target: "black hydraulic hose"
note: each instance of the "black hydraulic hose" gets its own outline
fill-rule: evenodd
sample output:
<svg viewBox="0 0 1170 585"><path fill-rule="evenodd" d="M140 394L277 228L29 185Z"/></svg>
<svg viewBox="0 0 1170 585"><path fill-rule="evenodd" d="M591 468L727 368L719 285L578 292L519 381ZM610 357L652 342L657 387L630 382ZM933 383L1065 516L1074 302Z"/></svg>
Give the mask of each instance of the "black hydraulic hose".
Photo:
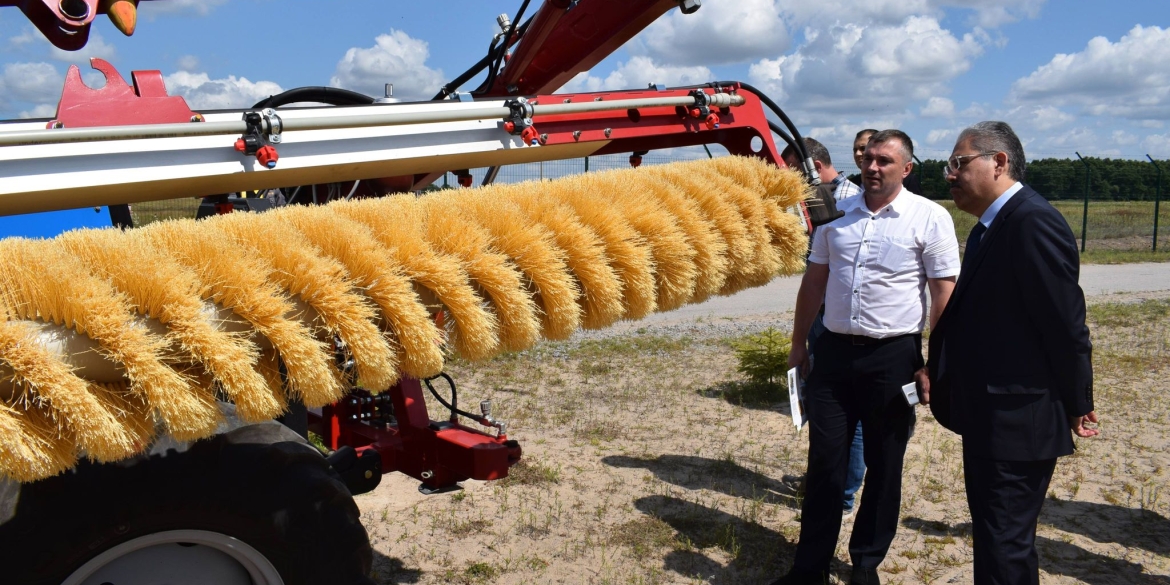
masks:
<svg viewBox="0 0 1170 585"><path fill-rule="evenodd" d="M458 409L457 406L457 395L456 386L452 378L447 373L441 373L436 376L429 378L424 378L423 381L434 397L445 407L452 412L453 420L455 415L460 415L480 423L485 424L482 416L469 413ZM452 403L446 402L432 386L431 381L441 377L446 380L451 389Z"/></svg>
<svg viewBox="0 0 1170 585"><path fill-rule="evenodd" d="M768 123L771 130L778 135L787 143L789 147L796 151L799 151L793 138L778 125L776 123L769 120Z"/></svg>
<svg viewBox="0 0 1170 585"><path fill-rule="evenodd" d="M503 58L506 53L512 36L518 29L518 24L522 21L523 15L531 0L523 0L514 20L507 31L503 31L504 35L500 44L496 50L496 54L483 84L474 93L482 93L490 90L493 85ZM528 23L524 23L524 28L526 31Z"/></svg>
<svg viewBox="0 0 1170 585"><path fill-rule="evenodd" d="M442 87L438 93L431 100L436 101L446 99L450 94L455 92L458 88L491 64L493 56L490 50L489 53L473 66L450 82Z"/></svg>
<svg viewBox="0 0 1170 585"><path fill-rule="evenodd" d="M253 109L274 108L293 103L304 102L312 102L323 103L337 106L370 104L375 102L375 98L353 91L334 87L312 86L291 89L282 93L268 97L256 103Z"/></svg>

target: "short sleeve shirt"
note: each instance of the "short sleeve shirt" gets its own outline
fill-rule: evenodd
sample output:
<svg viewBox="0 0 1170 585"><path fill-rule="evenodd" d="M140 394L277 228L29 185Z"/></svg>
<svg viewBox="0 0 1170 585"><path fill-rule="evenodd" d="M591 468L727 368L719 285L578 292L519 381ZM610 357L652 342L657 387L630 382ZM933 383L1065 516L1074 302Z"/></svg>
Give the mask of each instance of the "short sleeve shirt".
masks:
<svg viewBox="0 0 1170 585"><path fill-rule="evenodd" d="M903 188L892 202L875 212L869 211L864 196L845 199L838 206L844 216L817 229L808 262L829 265L829 276L825 298L825 326L832 332L880 338L922 332L927 322L927 279L957 276L960 268L958 245L951 216L943 207Z"/></svg>

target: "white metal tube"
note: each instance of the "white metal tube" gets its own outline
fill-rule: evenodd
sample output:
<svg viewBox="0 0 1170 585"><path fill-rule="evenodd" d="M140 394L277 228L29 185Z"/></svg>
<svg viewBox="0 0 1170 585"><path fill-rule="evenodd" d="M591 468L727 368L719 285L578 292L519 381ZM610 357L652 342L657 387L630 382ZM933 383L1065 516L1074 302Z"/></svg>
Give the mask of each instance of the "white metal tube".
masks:
<svg viewBox="0 0 1170 585"><path fill-rule="evenodd" d="M0 132L0 146L5 146L182 137L242 134L247 130L246 124L241 120L234 121L170 124L68 128L39 131ZM501 119L506 119L512 114L508 107L485 107L447 111L399 112L341 116L332 115L281 119L282 131L323 130ZM694 98L690 96L661 97L560 104L540 104L533 106L534 116L567 114L653 107L694 105ZM743 97L717 93L713 98L715 105L742 105Z"/></svg>

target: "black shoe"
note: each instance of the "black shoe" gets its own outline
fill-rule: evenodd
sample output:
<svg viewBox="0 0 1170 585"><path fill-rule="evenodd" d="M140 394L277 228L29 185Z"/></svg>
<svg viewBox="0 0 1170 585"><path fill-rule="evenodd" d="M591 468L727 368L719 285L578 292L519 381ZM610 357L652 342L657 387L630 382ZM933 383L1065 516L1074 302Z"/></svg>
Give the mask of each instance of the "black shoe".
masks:
<svg viewBox="0 0 1170 585"><path fill-rule="evenodd" d="M769 585L827 585L829 582L829 577L827 573L823 572L805 572L793 570L787 574Z"/></svg>
<svg viewBox="0 0 1170 585"><path fill-rule="evenodd" d="M855 567L852 572L849 585L880 585L880 580L876 569L865 569Z"/></svg>

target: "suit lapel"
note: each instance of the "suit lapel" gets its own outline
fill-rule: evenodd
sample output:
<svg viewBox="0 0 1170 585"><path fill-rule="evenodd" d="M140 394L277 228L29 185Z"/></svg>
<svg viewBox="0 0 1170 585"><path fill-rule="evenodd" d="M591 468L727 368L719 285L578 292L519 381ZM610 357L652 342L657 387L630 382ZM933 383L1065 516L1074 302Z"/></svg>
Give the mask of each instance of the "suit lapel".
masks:
<svg viewBox="0 0 1170 585"><path fill-rule="evenodd" d="M942 326L943 322L968 288L982 262L987 256L990 245L998 233L1003 230L1011 215L1025 200L1037 195L1034 190L1025 185L1001 209L984 235L975 256L964 266L957 283L956 288L942 314L939 319L938 328Z"/></svg>

